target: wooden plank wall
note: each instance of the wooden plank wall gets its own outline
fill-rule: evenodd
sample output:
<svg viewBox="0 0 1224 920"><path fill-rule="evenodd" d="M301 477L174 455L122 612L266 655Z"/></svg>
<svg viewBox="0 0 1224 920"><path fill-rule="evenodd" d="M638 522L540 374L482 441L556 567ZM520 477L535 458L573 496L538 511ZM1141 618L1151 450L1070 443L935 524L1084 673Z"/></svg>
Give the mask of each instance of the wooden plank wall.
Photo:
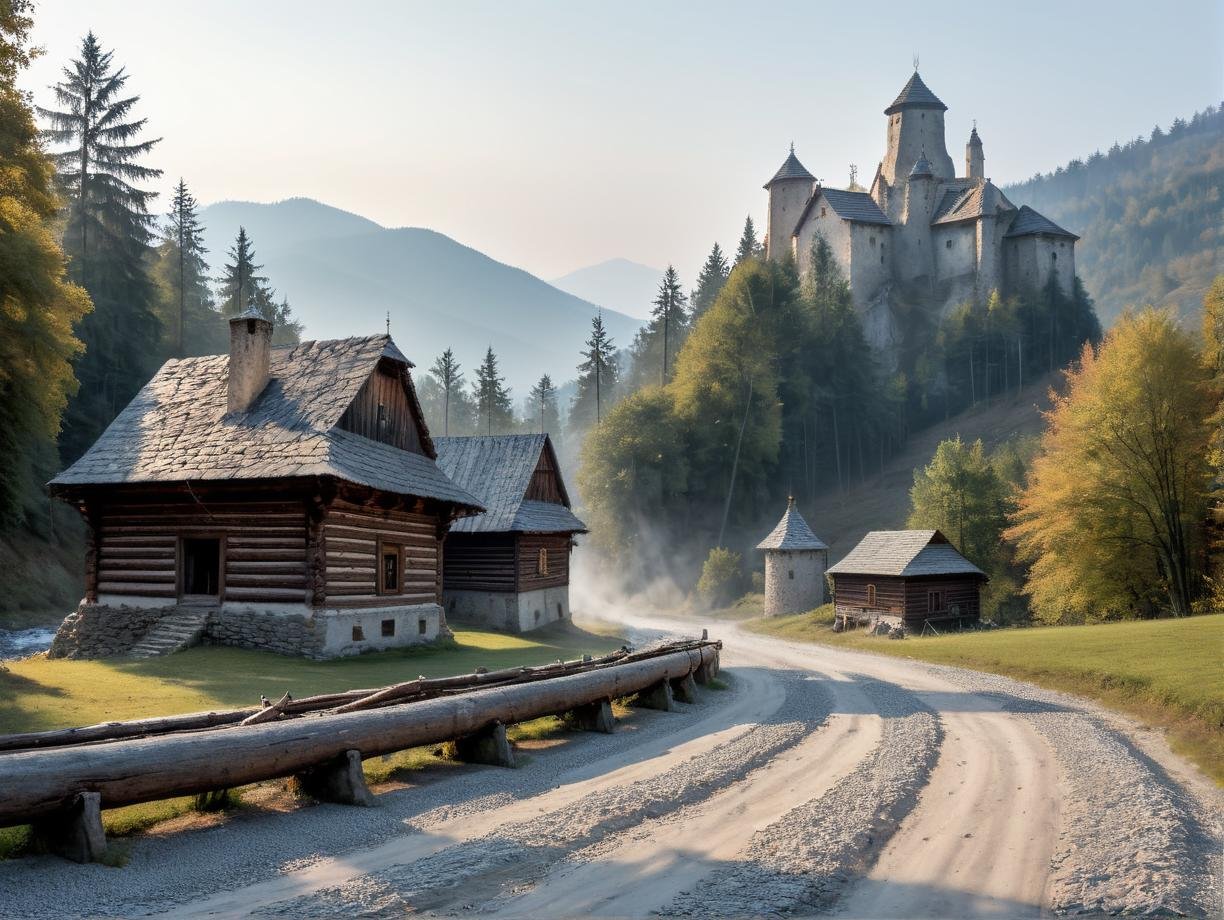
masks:
<svg viewBox="0 0 1224 920"><path fill-rule="evenodd" d="M569 579L569 536L565 534L520 534L517 538L519 542L518 563L518 591L522 592L551 587L567 586ZM548 554L548 575L538 574L539 552L542 548Z"/></svg>
<svg viewBox="0 0 1224 920"><path fill-rule="evenodd" d="M515 592L515 554L514 537L509 534L452 533L447 536L444 546L443 571L443 585L448 589L505 592Z"/></svg>
<svg viewBox="0 0 1224 920"><path fill-rule="evenodd" d="M379 367L363 385L354 401L341 418L338 427L371 439L394 445L398 448L417 453L423 453L417 422L403 382L398 375ZM378 422L378 406L384 405L386 423L380 426Z"/></svg>
<svg viewBox="0 0 1224 920"><path fill-rule="evenodd" d="M905 586L903 578L888 576L869 576L845 574L834 574L835 606L868 607L868 585L876 585L876 603L872 609L901 617L905 608Z"/></svg>
<svg viewBox="0 0 1224 920"><path fill-rule="evenodd" d="M559 504L565 504L559 480L559 473L554 467L549 456L549 450L543 449L524 497L529 500L535 500Z"/></svg>
<svg viewBox="0 0 1224 920"><path fill-rule="evenodd" d="M931 615L949 615L953 604L960 604L960 615L966 617L980 617L980 595L977 576L950 576L945 578L931 579L909 579L906 586L906 617L919 618L928 616L928 592L937 590L944 591L944 609Z"/></svg>
<svg viewBox="0 0 1224 920"><path fill-rule="evenodd" d="M180 536L224 537L224 599L229 601L302 602L305 596L305 509L300 501L281 500L198 502L185 495L102 504L95 509L98 523L98 589L99 593L162 598L172 601L178 597L177 557Z"/></svg>
<svg viewBox="0 0 1224 920"><path fill-rule="evenodd" d="M326 561L326 606L339 608L376 607L439 602L438 563L439 541L437 535L438 520L430 515L384 510L338 500L331 505L324 522L324 549ZM401 595L380 595L377 590L378 544L380 540L403 545Z"/></svg>

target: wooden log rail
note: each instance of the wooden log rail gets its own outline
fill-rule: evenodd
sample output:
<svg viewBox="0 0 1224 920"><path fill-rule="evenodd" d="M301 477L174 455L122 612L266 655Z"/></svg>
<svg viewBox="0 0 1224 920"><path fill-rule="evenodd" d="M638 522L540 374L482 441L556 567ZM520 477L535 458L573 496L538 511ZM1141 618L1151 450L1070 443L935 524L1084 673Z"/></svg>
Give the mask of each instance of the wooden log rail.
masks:
<svg viewBox="0 0 1224 920"><path fill-rule="evenodd" d="M433 679L423 678L381 688L360 689L280 701L272 706L256 706L239 709L192 713L135 720L107 722L89 726L5 735L0 735L0 754L12 751L85 744L238 725L250 720L260 722L330 710L341 712L414 701L483 687L530 682L648 658L670 652L700 647L706 640L675 642L634 652L626 648L599 658L584 658L532 667L520 667Z"/></svg>
<svg viewBox="0 0 1224 920"><path fill-rule="evenodd" d="M304 773L358 753L362 759L410 748L465 738L497 726L518 723L645 691L664 683L711 675L717 671L720 642L695 642L684 648L632 653L604 666L537 680L469 690L445 696L353 712L327 712L273 722L82 745L17 751L0 755L0 827L55 819L94 795L102 807L110 808L249 784Z"/></svg>

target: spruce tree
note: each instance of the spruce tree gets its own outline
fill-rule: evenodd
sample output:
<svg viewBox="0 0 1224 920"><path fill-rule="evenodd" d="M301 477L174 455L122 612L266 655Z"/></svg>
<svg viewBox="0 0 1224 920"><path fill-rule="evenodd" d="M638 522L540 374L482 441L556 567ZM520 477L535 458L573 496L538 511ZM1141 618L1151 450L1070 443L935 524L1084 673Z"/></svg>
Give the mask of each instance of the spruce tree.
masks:
<svg viewBox="0 0 1224 920"><path fill-rule="evenodd" d="M181 178L174 193L158 251L158 259L155 271L164 293L163 323L171 344L167 350L176 357L204 354L214 354L224 350L226 340L224 324L213 306L208 281L208 268L203 240L204 228L199 220L197 202Z"/></svg>
<svg viewBox="0 0 1224 920"><path fill-rule="evenodd" d="M661 282L653 306L651 320L639 330L635 337L631 351L632 357L631 386L634 390L653 384L665 385L674 372L674 358L689 328L689 319L686 308L687 300L674 267L669 265Z"/></svg>
<svg viewBox="0 0 1224 920"><path fill-rule="evenodd" d="M592 331L581 354L584 360L578 365L577 391L571 404L570 425L577 430L583 430L601 421L606 407L611 404L619 378L615 347L604 326L601 311L592 319Z"/></svg>
<svg viewBox="0 0 1224 920"><path fill-rule="evenodd" d="M148 271L154 220L147 207L155 194L134 184L155 179L162 172L141 163L160 139L139 140L147 120L133 117L140 96L123 95L128 76L123 68L113 69L111 52L103 52L92 31L83 39L80 56L63 69L64 80L53 87L58 109L38 109L51 126L45 135L52 144L64 147L52 154L60 192L67 205L64 238L70 278L87 289L96 307L77 329L86 350L74 369L81 386L66 411L60 443L62 458L68 463L80 455L148 379L160 348L161 325L155 313L156 290Z"/></svg>
<svg viewBox="0 0 1224 920"><path fill-rule="evenodd" d="M19 1L0 3L0 177L0 212L3 230L0 234L0 533L22 526L45 534L48 509L43 483L55 472L54 441L67 400L77 387L71 364L83 347L72 331L91 307L85 290L67 281L65 256L54 230L60 204L53 188L53 166L43 151L27 96L15 85L19 74L29 66L30 4ZM27 577L18 566L17 579Z"/></svg>
<svg viewBox="0 0 1224 920"><path fill-rule="evenodd" d="M430 369L430 373L440 388L441 415L443 422L443 435L449 437L453 397L463 389L463 374L452 348L448 347L434 362Z"/></svg>
<svg viewBox="0 0 1224 920"><path fill-rule="evenodd" d="M697 286L691 301L693 318L695 319L703 314L713 305L729 274L730 266L718 243L716 242L701 269L697 281Z"/></svg>
<svg viewBox="0 0 1224 920"><path fill-rule="evenodd" d="M747 260L751 259L760 258L763 253L763 249L758 240L754 224L750 215L746 219L743 232L737 248L734 265L738 265Z"/></svg>
<svg viewBox="0 0 1224 920"><path fill-rule="evenodd" d="M504 377L499 374L497 359L494 350L489 346L484 359L476 370L476 379L473 384L473 395L477 410L477 428L480 433L485 434L504 433L512 427L514 418L510 390L505 385Z"/></svg>
<svg viewBox="0 0 1224 920"><path fill-rule="evenodd" d="M223 315L229 318L239 315L255 303L261 289L269 280L258 273L263 269L263 265L255 263L254 245L244 228L240 226L235 242L229 251L229 262L224 266L222 275L218 280L219 285L218 292L219 307Z"/></svg>
<svg viewBox="0 0 1224 920"><path fill-rule="evenodd" d="M556 435L559 425L559 412L557 391L549 374L544 374L530 391L528 401L528 426L533 429L538 425L540 433Z"/></svg>

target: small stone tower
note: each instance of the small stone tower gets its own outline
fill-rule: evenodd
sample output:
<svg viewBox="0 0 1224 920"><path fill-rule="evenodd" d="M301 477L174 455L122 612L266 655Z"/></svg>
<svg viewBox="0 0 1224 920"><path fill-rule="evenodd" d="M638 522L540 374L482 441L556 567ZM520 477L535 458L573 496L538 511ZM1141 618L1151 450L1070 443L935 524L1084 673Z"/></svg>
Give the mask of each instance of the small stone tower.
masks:
<svg viewBox="0 0 1224 920"><path fill-rule="evenodd" d="M812 531L797 509L793 497L788 500L787 509L779 523L757 547L765 552L765 616L807 612L825 603L825 571L827 567L828 547Z"/></svg>
<svg viewBox="0 0 1224 920"><path fill-rule="evenodd" d="M984 155L982 142L976 130L975 124L966 147L966 177L975 181L984 179Z"/></svg>
<svg viewBox="0 0 1224 920"><path fill-rule="evenodd" d="M769 193L769 213L766 234L767 258L777 261L784 259L791 250L792 234L812 192L815 180L797 158L792 144L787 158L774 176L764 187Z"/></svg>

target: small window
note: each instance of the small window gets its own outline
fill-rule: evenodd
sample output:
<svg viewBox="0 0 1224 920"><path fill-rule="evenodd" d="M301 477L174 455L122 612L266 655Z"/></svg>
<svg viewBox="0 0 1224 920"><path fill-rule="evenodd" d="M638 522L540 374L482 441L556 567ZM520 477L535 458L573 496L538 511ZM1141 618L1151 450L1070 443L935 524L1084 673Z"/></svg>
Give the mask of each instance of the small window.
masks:
<svg viewBox="0 0 1224 920"><path fill-rule="evenodd" d="M396 544L380 544L379 594L392 595L401 593L401 566L402 548Z"/></svg>
<svg viewBox="0 0 1224 920"><path fill-rule="evenodd" d="M364 641L364 633L362 625L353 625L351 633L352 641L357 642Z"/></svg>
<svg viewBox="0 0 1224 920"><path fill-rule="evenodd" d="M427 632L427 620L423 618L418 620L418 635L425 635Z"/></svg>
<svg viewBox="0 0 1224 920"><path fill-rule="evenodd" d="M867 607L876 607L876 586L870 583L867 587Z"/></svg>
<svg viewBox="0 0 1224 920"><path fill-rule="evenodd" d="M928 613L934 613L941 612L944 608L944 595L942 591L928 591Z"/></svg>
<svg viewBox="0 0 1224 920"><path fill-rule="evenodd" d="M563 619L564 617L562 604L559 601L556 606L557 610L557 615L558 619Z"/></svg>
<svg viewBox="0 0 1224 920"><path fill-rule="evenodd" d="M794 571L792 570L788 570L788 579L793 580L794 578Z"/></svg>
<svg viewBox="0 0 1224 920"><path fill-rule="evenodd" d="M953 239L950 239L946 240L945 245L946 249L951 249L953 245Z"/></svg>
<svg viewBox="0 0 1224 920"><path fill-rule="evenodd" d="M820 215L822 218L827 216L827 210L825 207L821 207L821 213Z"/></svg>
<svg viewBox="0 0 1224 920"><path fill-rule="evenodd" d="M869 242L870 246L874 247L876 243L876 239L873 235L869 237Z"/></svg>
<svg viewBox="0 0 1224 920"><path fill-rule="evenodd" d="M381 621L381 633L382 637L391 637L395 636L396 630L396 623L394 619L385 619Z"/></svg>
<svg viewBox="0 0 1224 920"><path fill-rule="evenodd" d="M537 575L549 575L549 562L547 550L544 547L538 550L537 559Z"/></svg>
<svg viewBox="0 0 1224 920"><path fill-rule="evenodd" d="M1057 253L1053 252L1050 253L1052 263L1053 262L1056 262L1057 258Z"/></svg>
<svg viewBox="0 0 1224 920"><path fill-rule="evenodd" d="M541 614L539 610L534 610L534 622L539 623L541 618Z"/></svg>
<svg viewBox="0 0 1224 920"><path fill-rule="evenodd" d="M378 430L381 434L386 431L388 424L387 406L380 402L377 407L377 424Z"/></svg>

